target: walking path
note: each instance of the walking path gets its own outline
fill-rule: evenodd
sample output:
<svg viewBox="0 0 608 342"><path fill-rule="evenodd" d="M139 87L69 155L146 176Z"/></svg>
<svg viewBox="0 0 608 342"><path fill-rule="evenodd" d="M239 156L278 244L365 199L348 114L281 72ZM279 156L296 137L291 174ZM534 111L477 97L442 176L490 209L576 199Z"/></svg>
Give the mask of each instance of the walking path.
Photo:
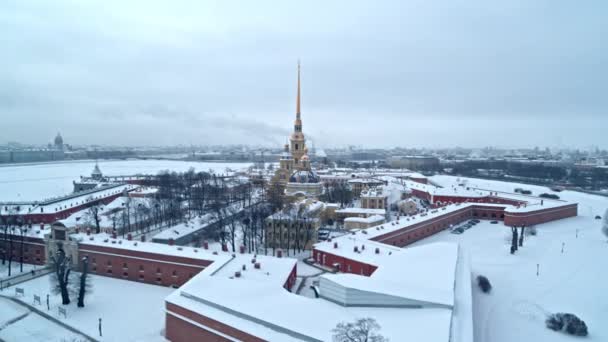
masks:
<svg viewBox="0 0 608 342"><path fill-rule="evenodd" d="M15 285L46 275L53 271L48 267L43 268L39 269L28 272L21 273L11 277L0 280L0 291L1 291Z"/></svg>
<svg viewBox="0 0 608 342"><path fill-rule="evenodd" d="M311 278L317 277L325 273L329 273L327 272L329 271L319 267L308 259L304 259L303 262L312 267L319 269L318 273L311 274L303 276L298 276L296 277L301 279L301 280L298 287L295 292L296 294L300 294L302 290L303 290L307 280Z"/></svg>
<svg viewBox="0 0 608 342"><path fill-rule="evenodd" d="M33 313L38 315L76 334L81 336L88 341L94 342L98 342L98 341L85 333L70 326L58 319L44 312L33 306L18 299L8 296L0 294L0 298L11 301L26 308L29 311L12 319L1 326L0 327L0 331L1 331L11 325L16 323L25 318L29 315Z"/></svg>

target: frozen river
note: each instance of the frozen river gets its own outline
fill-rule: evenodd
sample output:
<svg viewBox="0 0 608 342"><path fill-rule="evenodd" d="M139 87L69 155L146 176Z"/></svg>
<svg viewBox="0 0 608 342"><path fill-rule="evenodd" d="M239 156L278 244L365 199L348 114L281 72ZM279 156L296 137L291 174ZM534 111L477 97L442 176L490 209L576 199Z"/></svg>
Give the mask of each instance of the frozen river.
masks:
<svg viewBox="0 0 608 342"><path fill-rule="evenodd" d="M89 176L96 162L89 160L87 161L76 161L52 163L26 164L13 164L5 166L0 166L0 201L39 200L72 192L73 187L72 181L79 179L81 175ZM207 171L212 170L218 173L222 173L228 168L235 170L247 168L252 163L226 163L161 160L121 160L119 161L100 161L99 166L104 175L156 174L160 171L165 170L180 172L186 171L192 167L197 171Z"/></svg>

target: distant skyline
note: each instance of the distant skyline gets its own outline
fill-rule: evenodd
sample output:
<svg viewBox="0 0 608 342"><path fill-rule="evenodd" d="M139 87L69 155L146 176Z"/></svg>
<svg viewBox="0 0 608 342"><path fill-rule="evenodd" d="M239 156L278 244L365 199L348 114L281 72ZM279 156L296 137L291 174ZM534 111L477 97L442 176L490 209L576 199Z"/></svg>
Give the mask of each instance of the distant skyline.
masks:
<svg viewBox="0 0 608 342"><path fill-rule="evenodd" d="M304 133L321 148L361 145L367 147L518 147L608 148L608 98L605 84L608 77L607 18L608 3L601 1L511 1L507 2L467 1L282 1L92 1L60 0L56 1L10 0L0 2L0 43L2 47L0 81L0 142L13 141L34 144L50 143L59 130L66 143L112 145L165 145L262 144L275 147L284 144L295 119L296 63L302 61L302 116Z"/></svg>

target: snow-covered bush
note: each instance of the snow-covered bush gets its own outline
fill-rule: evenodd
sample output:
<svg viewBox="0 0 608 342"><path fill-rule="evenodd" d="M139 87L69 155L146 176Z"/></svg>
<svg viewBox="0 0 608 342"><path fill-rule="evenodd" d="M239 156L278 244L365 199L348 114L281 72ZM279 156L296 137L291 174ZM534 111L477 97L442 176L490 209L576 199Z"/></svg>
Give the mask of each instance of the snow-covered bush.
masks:
<svg viewBox="0 0 608 342"><path fill-rule="evenodd" d="M577 336L588 336L588 330L586 325L584 321L578 318L576 315L568 313L557 313L549 316L546 320L546 326L550 329L556 331L564 331L569 334Z"/></svg>
<svg viewBox="0 0 608 342"><path fill-rule="evenodd" d="M485 293L489 293L490 292L492 288L491 284L488 279L488 278L482 275L478 275L477 278L478 287Z"/></svg>
<svg viewBox="0 0 608 342"><path fill-rule="evenodd" d="M546 193L543 193L537 196L543 198L555 199L556 199L556 200L560 198L558 195Z"/></svg>

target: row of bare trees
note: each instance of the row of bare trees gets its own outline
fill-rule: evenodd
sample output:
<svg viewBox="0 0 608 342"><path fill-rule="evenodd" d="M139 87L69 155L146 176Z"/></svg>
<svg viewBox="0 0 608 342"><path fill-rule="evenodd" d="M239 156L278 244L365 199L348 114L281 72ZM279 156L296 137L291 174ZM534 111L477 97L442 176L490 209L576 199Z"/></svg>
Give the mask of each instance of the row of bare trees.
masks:
<svg viewBox="0 0 608 342"><path fill-rule="evenodd" d="M84 303L85 295L92 291L92 284L88 274L88 266L89 260L86 256L81 259L81 265L80 274L72 273L72 257L66 253L62 246L58 245L55 253L49 255L49 263L53 271L51 277L52 291L56 294L60 294L62 298L62 305L67 305L71 303L70 295L77 295L77 307L85 307Z"/></svg>
<svg viewBox="0 0 608 342"><path fill-rule="evenodd" d="M352 203L354 196L352 189L348 183L338 182L334 184L324 183L324 193L320 196L320 200L329 203L339 203L341 207L345 207Z"/></svg>
<svg viewBox="0 0 608 342"><path fill-rule="evenodd" d="M27 234L27 231L32 228L31 223L27 225L24 222L22 216L14 215L9 215L4 217L0 216L1 237L0 240L0 252L2 260L2 264L7 266L8 276L12 276L12 264L17 256L19 260L19 272L23 272L24 252L25 239ZM20 249L18 253L16 253L16 248Z"/></svg>
<svg viewBox="0 0 608 342"><path fill-rule="evenodd" d="M172 225L199 217L199 224L207 226L206 230L196 237L195 243L201 243L203 239L211 239L223 243L229 244L233 251L237 251L238 245L242 244L250 251L254 251L261 244L263 225L263 219L269 214L268 209L256 193L263 193L264 184L254 185L249 181L230 176L225 176L204 172L197 173L192 169L184 173L170 172L162 172L156 178L156 184L158 191L152 202L150 214L156 224L162 224Z"/></svg>

